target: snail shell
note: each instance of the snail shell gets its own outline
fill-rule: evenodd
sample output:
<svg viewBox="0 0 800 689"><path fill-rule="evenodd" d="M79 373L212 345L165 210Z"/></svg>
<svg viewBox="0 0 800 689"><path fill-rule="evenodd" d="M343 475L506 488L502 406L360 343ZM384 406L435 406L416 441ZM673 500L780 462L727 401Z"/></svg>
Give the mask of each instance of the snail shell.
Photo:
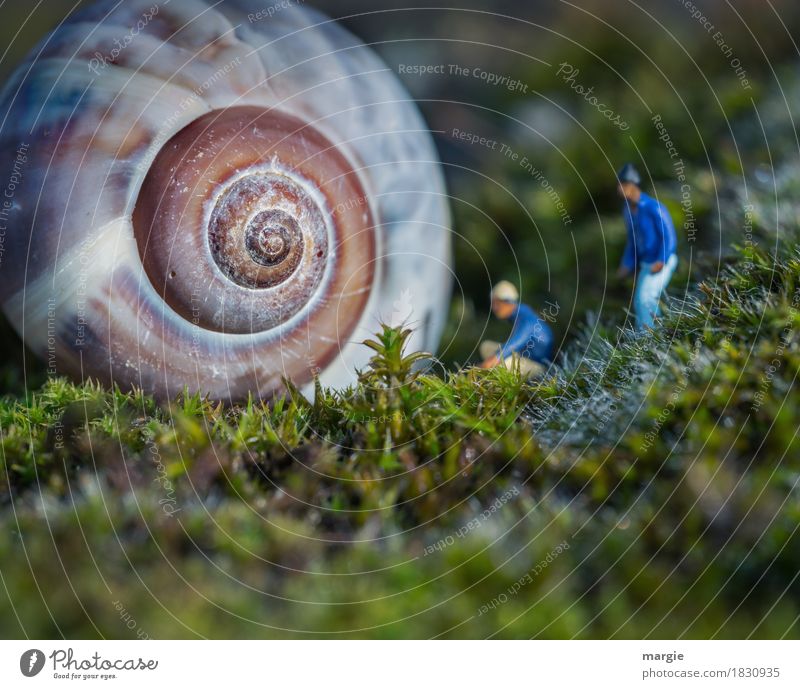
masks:
<svg viewBox="0 0 800 689"><path fill-rule="evenodd" d="M185 388L219 399L273 395L286 375L309 390L315 372L329 386L347 385L370 354L358 343L377 329L380 322L401 319L416 327L411 348L434 349L442 329L450 287L449 216L440 166L427 128L407 93L376 55L335 23L303 5L282 5L263 13L263 2L178 0L107 0L71 17L31 53L0 94L0 169L12 175L0 204L0 304L26 343L52 369L171 397Z"/></svg>

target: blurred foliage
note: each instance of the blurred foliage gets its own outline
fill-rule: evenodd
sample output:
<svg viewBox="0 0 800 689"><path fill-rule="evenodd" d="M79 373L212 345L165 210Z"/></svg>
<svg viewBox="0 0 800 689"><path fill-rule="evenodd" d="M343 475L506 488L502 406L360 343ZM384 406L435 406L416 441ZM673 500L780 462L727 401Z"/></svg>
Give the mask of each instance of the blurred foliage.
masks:
<svg viewBox="0 0 800 689"><path fill-rule="evenodd" d="M491 7L497 14L429 13L439 20L430 33L453 43L437 43L410 57L395 45L380 46L391 68L405 62L449 65L444 76L401 76L422 107L437 138L453 196L455 261L458 280L442 357L449 362L465 363L476 358L474 343L485 335L500 340L508 330L490 317L488 295L493 283L505 278L520 286L523 299L537 309L558 303L561 315L554 327L559 340L568 341L590 314L607 322L620 322L631 299L630 285L612 279L623 250L625 234L615 187L616 171L628 160L642 169L645 190L667 203L678 230L680 263L675 284L703 278L692 270L698 252L723 252L742 237L741 223L720 223L717 215L732 193L757 171L771 180L772 170L797 160L798 144L794 124L800 105L796 47L791 28L800 25L800 6L795 2L774 3L768 13L759 1L737 3L735 9L718 2L696 2L715 27L710 34L679 2L636 3L585 0L579 3L542 2L514 8ZM586 89L629 126L624 132L573 88ZM509 89L472 75L476 70L519 82L525 88ZM494 148L473 144L453 136L454 128L498 142ZM572 67L575 82L567 85L560 64ZM718 30L732 53L728 55L714 38ZM450 74L450 63L468 71L466 76ZM730 64L737 59L746 84ZM661 137L665 131L676 155ZM679 160L686 180L679 178Z"/></svg>

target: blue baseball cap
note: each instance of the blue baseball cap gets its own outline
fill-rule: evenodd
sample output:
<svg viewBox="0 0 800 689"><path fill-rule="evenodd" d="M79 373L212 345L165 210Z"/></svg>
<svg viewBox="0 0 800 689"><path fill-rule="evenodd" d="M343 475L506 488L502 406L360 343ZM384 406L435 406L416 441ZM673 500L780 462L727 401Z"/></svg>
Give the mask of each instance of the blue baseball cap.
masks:
<svg viewBox="0 0 800 689"><path fill-rule="evenodd" d="M637 186L641 186L641 177L635 166L631 163L626 163L620 170L617 175L619 183L632 183Z"/></svg>

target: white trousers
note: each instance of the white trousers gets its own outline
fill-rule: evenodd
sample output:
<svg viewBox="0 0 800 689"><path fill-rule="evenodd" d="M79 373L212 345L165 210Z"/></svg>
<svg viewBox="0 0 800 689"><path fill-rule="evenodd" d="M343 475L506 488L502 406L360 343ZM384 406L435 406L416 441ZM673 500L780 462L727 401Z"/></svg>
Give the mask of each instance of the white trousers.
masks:
<svg viewBox="0 0 800 689"><path fill-rule="evenodd" d="M528 378L540 377L545 373L546 369L542 364L517 354L513 354L503 359L503 364L509 369L519 366L521 375ZM501 343L488 340L481 343L479 350L480 355L484 360L496 355L497 351L500 347Z"/></svg>
<svg viewBox="0 0 800 689"><path fill-rule="evenodd" d="M678 260L674 253L665 264L661 271L655 274L651 273L652 263L640 263L637 279L634 298L634 307L638 329L653 328L654 320L659 314L659 301L662 293L668 285L677 266Z"/></svg>

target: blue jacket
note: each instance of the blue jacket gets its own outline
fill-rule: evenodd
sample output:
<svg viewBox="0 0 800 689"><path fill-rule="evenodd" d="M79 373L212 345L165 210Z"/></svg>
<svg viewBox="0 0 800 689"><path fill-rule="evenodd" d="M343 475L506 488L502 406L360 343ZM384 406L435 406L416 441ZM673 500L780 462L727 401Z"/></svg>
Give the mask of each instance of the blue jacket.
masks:
<svg viewBox="0 0 800 689"><path fill-rule="evenodd" d="M498 351L498 356L503 359L515 353L538 362L548 362L552 357L553 337L552 332L548 325L542 319L538 318L532 309L524 304L519 304L517 308L507 320L513 323L512 332L508 340Z"/></svg>
<svg viewBox="0 0 800 689"><path fill-rule="evenodd" d="M643 192L635 214L628 203L624 203L623 214L627 230L627 242L621 265L632 271L641 263L666 262L676 252L677 240L674 225L667 209L663 204Z"/></svg>

